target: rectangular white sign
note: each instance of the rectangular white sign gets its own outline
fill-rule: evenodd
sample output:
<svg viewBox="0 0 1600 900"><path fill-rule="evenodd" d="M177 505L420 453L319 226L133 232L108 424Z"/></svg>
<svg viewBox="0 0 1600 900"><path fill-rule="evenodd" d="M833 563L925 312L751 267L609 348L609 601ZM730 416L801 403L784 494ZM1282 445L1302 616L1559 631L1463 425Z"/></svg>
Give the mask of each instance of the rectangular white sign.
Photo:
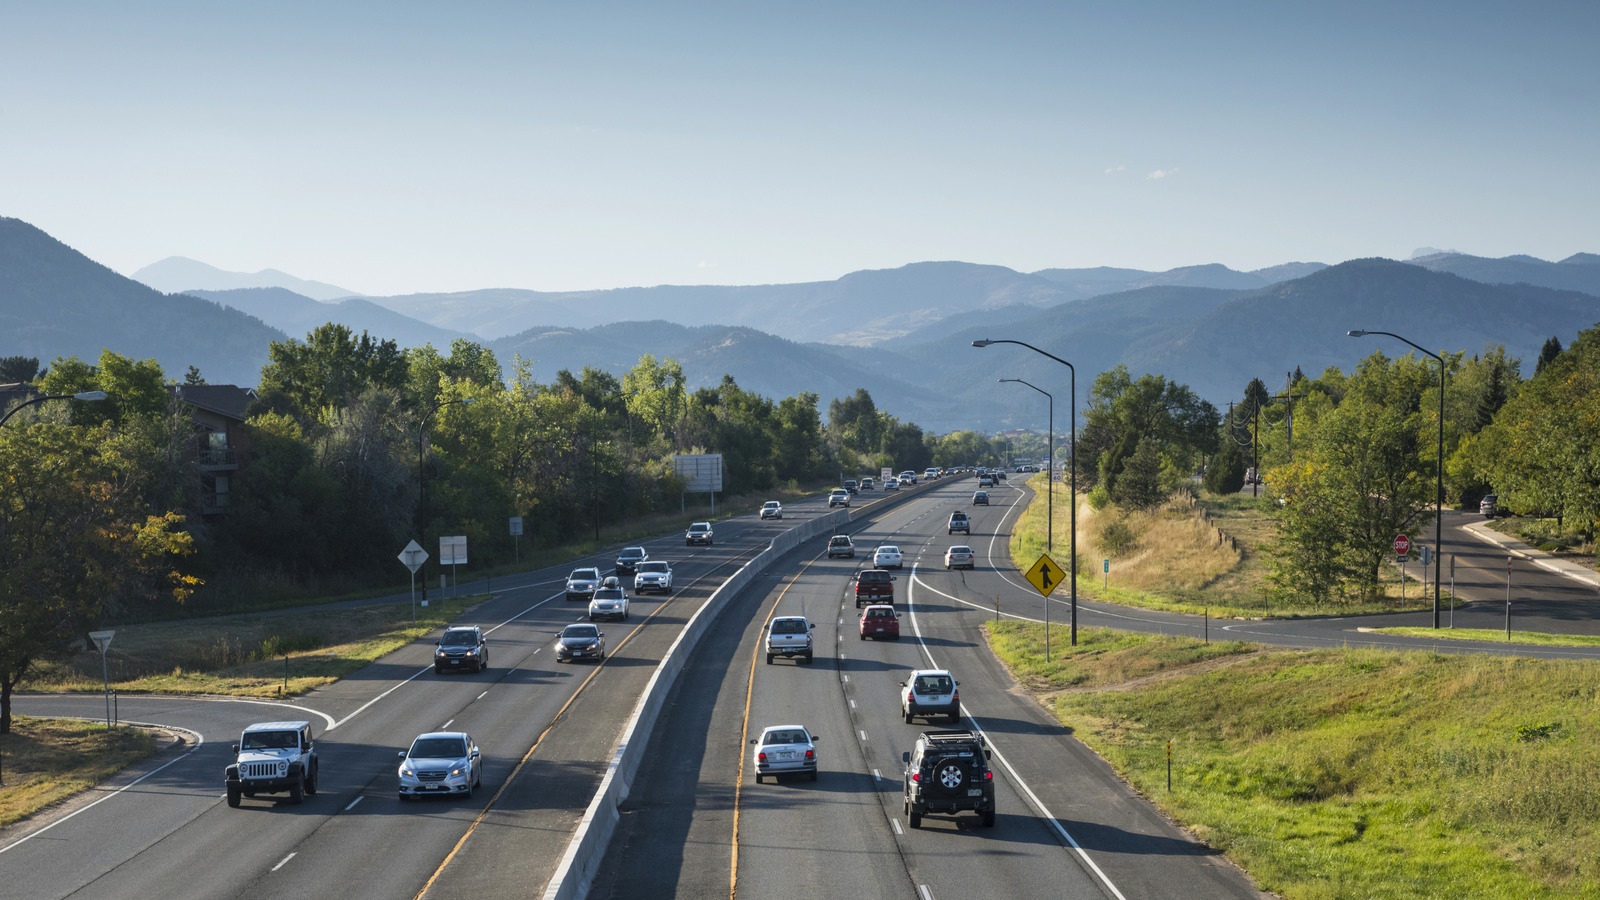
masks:
<svg viewBox="0 0 1600 900"><path fill-rule="evenodd" d="M440 557L439 561L441 565L467 564L467 548L465 536L440 536Z"/></svg>

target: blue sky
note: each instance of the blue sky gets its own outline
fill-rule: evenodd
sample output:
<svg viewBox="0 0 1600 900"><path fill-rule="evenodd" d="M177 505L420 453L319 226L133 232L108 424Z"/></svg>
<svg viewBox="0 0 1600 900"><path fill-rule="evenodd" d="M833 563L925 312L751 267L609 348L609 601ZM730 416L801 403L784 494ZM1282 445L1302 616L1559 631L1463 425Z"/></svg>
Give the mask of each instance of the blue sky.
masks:
<svg viewBox="0 0 1600 900"><path fill-rule="evenodd" d="M505 287L560 290L672 283L749 284L833 279L850 271L948 259L1032 269L1107 265L1152 269L1217 262L1245 270L1293 261L1406 256L1423 245L1494 257L1523 252L1551 260L1600 248L1600 119L1596 112L1600 3L829 3L120 3L0 4L0 214L24 219L123 274L175 254L239 272L271 267L371 294Z"/></svg>

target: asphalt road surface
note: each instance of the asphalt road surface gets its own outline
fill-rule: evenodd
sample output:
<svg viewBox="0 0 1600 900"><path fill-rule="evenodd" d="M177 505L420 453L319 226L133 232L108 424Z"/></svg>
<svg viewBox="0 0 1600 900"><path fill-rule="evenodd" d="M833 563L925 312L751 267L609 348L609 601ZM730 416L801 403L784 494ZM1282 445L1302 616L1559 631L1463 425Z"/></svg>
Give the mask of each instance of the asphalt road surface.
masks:
<svg viewBox="0 0 1600 900"><path fill-rule="evenodd" d="M629 622L602 624L610 657L603 663L557 664L553 655L554 632L586 615L586 605L564 600L565 567L495 581L495 595L460 621L488 631L490 667L479 674L433 673L431 640L415 643L326 688L287 703L219 699L122 696L120 718L183 730L187 737L185 752L131 787L93 792L63 811L0 830L0 882L7 897L314 897L337 893L346 898L529 896L544 889L611 756L619 731L655 666L695 609L738 565L797 520L827 511L819 500L787 506L784 521L759 521L753 514L717 523L715 546L687 548L678 533L644 544L654 557L674 562L675 593L634 597ZM260 795L231 810L224 801L222 775L241 728L252 721L311 719L320 762L320 791L299 806L283 795ZM470 731L485 751L483 788L471 798L400 802L396 796L397 755L417 733L446 728ZM14 708L22 715L104 715L101 697L18 696ZM610 555L575 562L610 569Z"/></svg>

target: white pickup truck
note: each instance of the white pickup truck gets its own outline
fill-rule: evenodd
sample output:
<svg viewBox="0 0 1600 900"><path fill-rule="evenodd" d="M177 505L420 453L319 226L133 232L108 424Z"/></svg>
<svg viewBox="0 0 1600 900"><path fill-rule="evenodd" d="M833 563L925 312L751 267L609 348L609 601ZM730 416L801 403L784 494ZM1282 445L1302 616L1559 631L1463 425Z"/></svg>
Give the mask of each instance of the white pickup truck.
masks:
<svg viewBox="0 0 1600 900"><path fill-rule="evenodd" d="M813 662L813 644L811 631L815 627L803 616L783 616L772 619L765 640L766 663L771 664L775 656L789 658L802 657L808 665Z"/></svg>

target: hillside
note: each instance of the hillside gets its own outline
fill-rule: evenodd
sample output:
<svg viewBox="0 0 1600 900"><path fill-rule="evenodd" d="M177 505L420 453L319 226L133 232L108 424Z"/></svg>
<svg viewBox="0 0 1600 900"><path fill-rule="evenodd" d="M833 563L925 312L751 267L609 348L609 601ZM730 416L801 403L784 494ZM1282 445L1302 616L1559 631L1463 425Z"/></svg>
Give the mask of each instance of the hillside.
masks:
<svg viewBox="0 0 1600 900"><path fill-rule="evenodd" d="M191 365L212 383L256 384L270 343L286 336L255 318L195 296L165 294L120 275L19 219L0 217L0 356L36 356L46 367L58 356L94 361L104 348L135 359L155 358L170 377L181 379Z"/></svg>
<svg viewBox="0 0 1600 900"><path fill-rule="evenodd" d="M357 292L326 283L301 279L275 269L267 269L252 273L230 272L192 259L174 256L142 268L133 274L132 278L157 290L169 293L195 293L199 291L219 291L255 288L282 288L319 301L324 301L356 296Z"/></svg>
<svg viewBox="0 0 1600 900"><path fill-rule="evenodd" d="M1600 296L1600 256L1586 253L1575 254L1558 262L1551 262L1525 255L1515 255L1496 259L1451 252L1441 252L1409 260L1409 264L1489 284L1525 284L1562 290L1570 290Z"/></svg>
<svg viewBox="0 0 1600 900"><path fill-rule="evenodd" d="M358 335L364 331L376 337L393 340L402 347L413 347L428 344L446 352L454 339L466 339L482 343L475 335L438 328L397 313L363 298L349 298L333 302L321 302L286 289L285 288L244 288L218 291L194 290L189 293L248 314L299 340L316 328L330 322L342 323Z"/></svg>

